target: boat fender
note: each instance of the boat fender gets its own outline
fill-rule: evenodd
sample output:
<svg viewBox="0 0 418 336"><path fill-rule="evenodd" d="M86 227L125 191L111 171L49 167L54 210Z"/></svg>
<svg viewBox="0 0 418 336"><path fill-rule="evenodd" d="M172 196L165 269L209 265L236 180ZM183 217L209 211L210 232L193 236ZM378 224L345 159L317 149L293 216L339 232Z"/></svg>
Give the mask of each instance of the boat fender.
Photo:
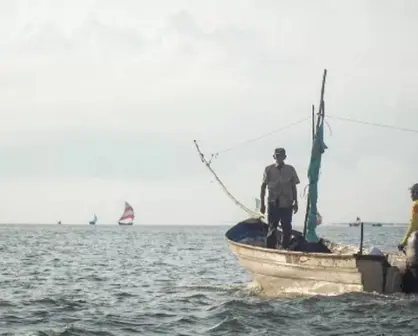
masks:
<svg viewBox="0 0 418 336"><path fill-rule="evenodd" d="M407 241L406 250L406 260L407 266L411 267L418 266L418 231L414 231L410 236Z"/></svg>

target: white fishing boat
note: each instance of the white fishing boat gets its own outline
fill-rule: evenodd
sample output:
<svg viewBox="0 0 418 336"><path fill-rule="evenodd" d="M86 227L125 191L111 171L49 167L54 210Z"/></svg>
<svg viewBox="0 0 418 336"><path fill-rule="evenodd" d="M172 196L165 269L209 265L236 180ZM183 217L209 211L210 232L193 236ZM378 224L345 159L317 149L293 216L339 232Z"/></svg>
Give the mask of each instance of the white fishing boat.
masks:
<svg viewBox="0 0 418 336"><path fill-rule="evenodd" d="M94 216L92 220L90 222L89 220L89 225L96 225L98 220L97 216L96 215L95 213Z"/></svg>
<svg viewBox="0 0 418 336"><path fill-rule="evenodd" d="M321 157L326 148L323 139L324 104L323 99L326 74L325 69L323 78L319 113L314 138L309 170L309 189L304 232L293 230L291 247L287 250L274 249L265 247L265 242L267 230L266 218L259 211L259 200L256 201L256 211L251 210L236 199L229 191L211 167L212 158L208 161L204 156L195 140L195 144L201 159L225 192L250 218L240 222L226 232L226 238L229 245L242 267L248 271L251 275L261 293L270 297L281 295L285 292L333 294L356 291L387 293L406 291L409 279L405 274L405 257L402 253L385 254L376 248L366 251L363 247L363 223L360 224L360 246L338 244L316 236L316 226L322 222L322 218L317 209L317 187ZM278 229L278 235L282 234Z"/></svg>
<svg viewBox="0 0 418 336"><path fill-rule="evenodd" d="M133 208L129 203L125 201L125 208L123 213L118 222L119 225L128 226L133 225L135 217L134 209Z"/></svg>
<svg viewBox="0 0 418 336"><path fill-rule="evenodd" d="M337 294L346 292L361 291L387 293L402 292L402 280L405 258L399 254L386 255L378 250L376 254L370 254L354 246L336 244L326 239L321 240L331 253L320 253L271 249L265 248L265 238L267 230L267 224L260 218L250 218L239 223L226 232L226 236L229 246L238 259L240 264L251 274L259 290L265 295L272 297L288 293ZM292 235L294 239L304 235L300 232L293 230Z"/></svg>

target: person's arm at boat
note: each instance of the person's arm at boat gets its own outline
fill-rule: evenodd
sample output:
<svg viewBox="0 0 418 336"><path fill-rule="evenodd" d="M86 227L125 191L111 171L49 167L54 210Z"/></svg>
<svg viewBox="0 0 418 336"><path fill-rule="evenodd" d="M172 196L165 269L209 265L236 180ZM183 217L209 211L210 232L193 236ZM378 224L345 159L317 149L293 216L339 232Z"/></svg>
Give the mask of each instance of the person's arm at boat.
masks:
<svg viewBox="0 0 418 336"><path fill-rule="evenodd" d="M412 210L410 224L406 233L398 247L399 250L403 250L407 243L407 241L412 232L417 231L418 231L418 204L414 204Z"/></svg>
<svg viewBox="0 0 418 336"><path fill-rule="evenodd" d="M293 169L292 188L293 199L293 203L294 213L296 214L298 210L298 201L297 188L297 184L301 183L300 182L298 175L294 167L292 167Z"/></svg>
<svg viewBox="0 0 418 336"><path fill-rule="evenodd" d="M260 193L260 212L263 214L265 214L266 207L265 204L265 198L266 190L268 179L267 168L264 170Z"/></svg>

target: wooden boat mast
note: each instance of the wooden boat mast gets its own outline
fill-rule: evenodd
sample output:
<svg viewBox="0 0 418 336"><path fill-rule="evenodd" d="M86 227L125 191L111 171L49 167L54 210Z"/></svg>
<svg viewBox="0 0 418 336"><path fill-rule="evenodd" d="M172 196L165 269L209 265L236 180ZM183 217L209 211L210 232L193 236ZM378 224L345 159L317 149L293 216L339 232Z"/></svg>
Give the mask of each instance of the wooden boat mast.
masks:
<svg viewBox="0 0 418 336"><path fill-rule="evenodd" d="M314 106L312 106L312 145L313 145L315 137L316 130L319 126L320 121L322 117L323 118L324 118L325 110L324 95L325 91L325 86L327 73L327 69L324 69L322 83L320 99L318 116L320 116L320 118L317 118L316 128L315 125L315 119ZM306 235L307 225L309 216L310 206L310 202L309 191L308 194L306 210L304 225L303 234L305 238Z"/></svg>
<svg viewBox="0 0 418 336"><path fill-rule="evenodd" d="M303 235L305 238L306 233L308 217L309 213L310 205L310 201L309 192L308 194L306 208L305 218L304 221ZM312 106L311 118L312 122L311 124L312 132L312 144L313 146L315 135L315 108L313 104Z"/></svg>

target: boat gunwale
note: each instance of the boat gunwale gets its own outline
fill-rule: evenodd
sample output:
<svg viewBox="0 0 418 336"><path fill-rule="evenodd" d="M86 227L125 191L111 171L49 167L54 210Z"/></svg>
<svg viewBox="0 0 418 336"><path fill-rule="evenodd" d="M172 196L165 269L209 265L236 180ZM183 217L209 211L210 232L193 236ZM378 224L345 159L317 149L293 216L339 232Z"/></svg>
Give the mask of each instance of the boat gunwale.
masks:
<svg viewBox="0 0 418 336"><path fill-rule="evenodd" d="M294 268L308 270L316 270L329 272L329 269L333 269L336 267L328 266L309 265L298 263L287 263L268 260L269 265L273 264L277 266L280 266L288 268ZM356 273L355 269L357 269L354 267L338 267L338 269L342 271L337 273ZM239 258L245 260L252 261L256 261L260 262L260 259L253 257L244 255L240 255Z"/></svg>
<svg viewBox="0 0 418 336"><path fill-rule="evenodd" d="M250 250L255 250L268 253L275 254L285 255L306 256L310 256L318 258L335 259L349 259L353 258L356 259L361 256L352 253L350 254L343 253L345 254L326 253L310 252L295 251L283 250L272 249L241 243L236 242L228 238L226 238L229 244L234 245L238 247L246 248Z"/></svg>

